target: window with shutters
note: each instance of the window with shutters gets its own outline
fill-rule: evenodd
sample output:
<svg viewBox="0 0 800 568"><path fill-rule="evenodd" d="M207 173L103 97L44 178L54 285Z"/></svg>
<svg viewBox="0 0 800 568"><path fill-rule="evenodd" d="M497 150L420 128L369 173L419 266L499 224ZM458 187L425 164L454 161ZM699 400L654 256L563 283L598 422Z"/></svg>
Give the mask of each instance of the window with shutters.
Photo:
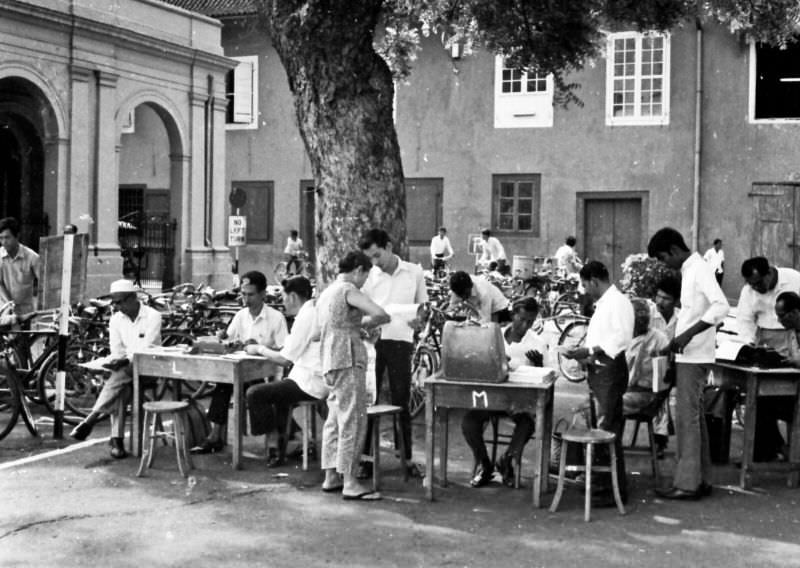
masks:
<svg viewBox="0 0 800 568"><path fill-rule="evenodd" d="M501 56L495 56L495 105L495 128L522 128L553 127L553 79L551 75L543 75L532 71L527 72L512 68L506 66L505 59Z"/></svg>
<svg viewBox="0 0 800 568"><path fill-rule="evenodd" d="M607 46L606 125L669 125L670 36L666 34L631 32L622 32L609 34Z"/></svg>
<svg viewBox="0 0 800 568"><path fill-rule="evenodd" d="M513 232L533 237L538 237L540 233L540 208L541 174L510 174L508 175L493 175L493 217L492 230L499 232Z"/></svg>
<svg viewBox="0 0 800 568"><path fill-rule="evenodd" d="M238 61L238 65L226 74L226 94L227 102L226 117L227 129L256 129L258 125L258 56L243 56L230 58Z"/></svg>

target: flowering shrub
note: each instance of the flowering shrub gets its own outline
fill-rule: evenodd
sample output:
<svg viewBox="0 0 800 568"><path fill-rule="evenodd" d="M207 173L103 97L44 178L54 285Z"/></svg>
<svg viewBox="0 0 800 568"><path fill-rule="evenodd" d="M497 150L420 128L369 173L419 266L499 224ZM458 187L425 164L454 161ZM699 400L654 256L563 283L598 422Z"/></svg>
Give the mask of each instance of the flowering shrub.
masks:
<svg viewBox="0 0 800 568"><path fill-rule="evenodd" d="M629 255L621 265L623 277L620 281L620 287L623 292L633 297L638 297L654 299L656 291L656 286L661 279L668 275L679 276L675 271L663 263L643 253Z"/></svg>

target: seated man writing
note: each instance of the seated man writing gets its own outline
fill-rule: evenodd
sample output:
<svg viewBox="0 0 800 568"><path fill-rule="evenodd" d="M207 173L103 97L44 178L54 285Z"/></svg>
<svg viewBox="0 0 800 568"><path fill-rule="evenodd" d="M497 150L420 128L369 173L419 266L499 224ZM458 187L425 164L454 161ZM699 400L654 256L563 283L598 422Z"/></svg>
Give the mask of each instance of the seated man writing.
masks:
<svg viewBox="0 0 800 568"><path fill-rule="evenodd" d="M284 463L286 441L282 437L292 407L296 402L322 400L327 399L328 391L321 374L320 343L320 332L316 314L315 303L312 299L312 287L310 281L301 275L282 281L282 296L286 315L295 317L292 327L281 351L265 348L259 351L262 356L284 367L291 367L288 377L282 380L253 386L247 391L247 403L249 411L252 435L267 434L267 467L275 467Z"/></svg>
<svg viewBox="0 0 800 568"><path fill-rule="evenodd" d="M488 421L494 416L506 417L510 414L503 411L469 410L462 419L462 430L465 440L472 451L476 465L475 474L469 484L476 488L490 484L495 466L501 474L505 485L514 486L513 461L520 459L524 447L534 430L534 418L528 413L517 413L510 416L515 426L507 451L501 456L497 464L491 464L483 437L483 432ZM503 329L506 353L511 370L523 365L542 366L546 343L530 329L538 315L538 304L534 298L528 297L520 300L513 305L511 323Z"/></svg>
<svg viewBox="0 0 800 568"><path fill-rule="evenodd" d="M669 340L663 332L650 326L651 308L645 300L635 298L632 302L634 310L634 325L632 342L626 350L626 357L629 373L629 380L627 389L623 396L623 415L629 415L644 412L658 413L654 425L657 452L662 455L668 443L668 415L665 409L667 391L653 392L653 357L659 355L669 347Z"/></svg>
<svg viewBox="0 0 800 568"><path fill-rule="evenodd" d="M242 276L241 293L246 307L237 312L226 331L220 333L220 337L242 345L249 355L259 355L264 353L266 349L276 350L282 347L287 335L286 321L281 313L265 304L266 277L262 272L250 271ZM227 424L229 403L233 393L233 384L217 384L213 392L207 415L211 425L209 436L201 444L190 449L190 453L203 454L220 451L226 443L222 436L223 426Z"/></svg>
<svg viewBox="0 0 800 568"><path fill-rule="evenodd" d="M127 453L124 447L124 431L126 400L131 389L132 377L131 353L161 345L161 316L159 312L139 302L137 295L137 289L131 280L117 280L111 284L110 291L111 303L115 310L109 322L110 355L108 360L103 366L110 371L110 376L104 385L89 415L71 431L71 437L77 440L85 440L91 432L95 424L103 414L111 414L111 456L118 459L126 457Z"/></svg>

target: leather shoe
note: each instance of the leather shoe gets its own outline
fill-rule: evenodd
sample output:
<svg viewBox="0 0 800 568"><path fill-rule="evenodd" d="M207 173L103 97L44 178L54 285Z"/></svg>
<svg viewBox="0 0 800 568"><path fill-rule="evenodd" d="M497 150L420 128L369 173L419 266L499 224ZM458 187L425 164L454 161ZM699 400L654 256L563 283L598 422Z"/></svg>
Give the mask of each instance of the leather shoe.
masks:
<svg viewBox="0 0 800 568"><path fill-rule="evenodd" d="M70 437L76 440L83 441L88 437L97 421L97 416L93 414L90 414L73 429L70 434Z"/></svg>
<svg viewBox="0 0 800 568"><path fill-rule="evenodd" d="M357 470L356 474L356 478L361 480L365 479L369 479L373 477L373 464L369 462L361 462Z"/></svg>
<svg viewBox="0 0 800 568"><path fill-rule="evenodd" d="M470 481L470 486L474 488L478 488L486 486L491 482L493 473L493 467L491 463L488 463L479 465L474 476Z"/></svg>
<svg viewBox="0 0 800 568"><path fill-rule="evenodd" d="M122 459L128 456L128 454L124 447L124 442L122 438L114 437L110 439L110 444L111 448L110 453L111 457L117 459Z"/></svg>
<svg viewBox="0 0 800 568"><path fill-rule="evenodd" d="M677 500L697 500L701 498L702 494L700 489L693 491L687 491L674 487L666 489L656 489L656 494L664 499Z"/></svg>
<svg viewBox="0 0 800 568"><path fill-rule="evenodd" d="M513 459L511 455L507 454L503 454L495 465L496 469L501 475L503 484L508 487L514 487L515 483L515 474L512 463Z"/></svg>
<svg viewBox="0 0 800 568"><path fill-rule="evenodd" d="M266 465L267 468L272 468L279 467L285 464L285 458L274 448L269 448L268 455Z"/></svg>
<svg viewBox="0 0 800 568"><path fill-rule="evenodd" d="M204 454L215 453L221 451L224 446L224 442L221 440L211 441L207 439L198 445L193 447L189 450L191 454Z"/></svg>

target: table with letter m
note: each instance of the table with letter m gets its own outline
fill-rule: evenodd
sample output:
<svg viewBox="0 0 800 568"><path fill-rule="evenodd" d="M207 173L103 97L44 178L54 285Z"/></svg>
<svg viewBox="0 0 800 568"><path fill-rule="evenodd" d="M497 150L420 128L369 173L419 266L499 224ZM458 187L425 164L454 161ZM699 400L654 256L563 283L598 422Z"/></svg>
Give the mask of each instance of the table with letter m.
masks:
<svg viewBox="0 0 800 568"><path fill-rule="evenodd" d="M542 497L548 488L548 472L553 416L553 406L555 373L540 382L508 382L496 383L447 380L437 373L425 382L426 396L426 474L425 483L428 499L433 500L434 483L435 419L437 415L441 432L439 484L443 487L447 485L447 458L449 409L453 408L503 411L511 413L527 412L535 415L535 430L531 441L534 458L534 469L532 487L532 498L534 507L542 507Z"/></svg>
<svg viewBox="0 0 800 568"><path fill-rule="evenodd" d="M141 456L142 411L142 393L140 378L144 376L162 377L177 380L205 381L233 384L233 446L232 465L234 469L240 469L242 456L242 438L245 421L245 407L244 388L246 383L256 379L268 377L274 375L277 368L275 364L261 357L236 354L228 355L198 354L189 354L173 348L156 348L133 354L133 403L132 448L134 455Z"/></svg>

